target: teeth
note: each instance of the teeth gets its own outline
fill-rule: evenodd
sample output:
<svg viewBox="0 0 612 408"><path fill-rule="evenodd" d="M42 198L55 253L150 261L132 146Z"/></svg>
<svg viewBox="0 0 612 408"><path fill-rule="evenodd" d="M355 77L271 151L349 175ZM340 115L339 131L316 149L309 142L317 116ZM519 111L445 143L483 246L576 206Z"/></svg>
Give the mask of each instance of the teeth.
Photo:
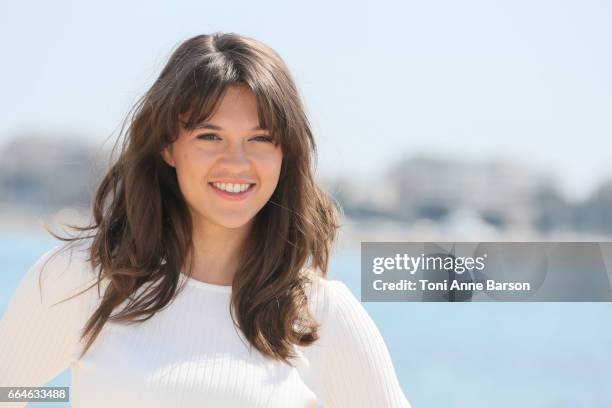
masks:
<svg viewBox="0 0 612 408"><path fill-rule="evenodd" d="M234 193L238 193L242 192L246 190L250 187L250 184L245 184L223 183L213 183L214 186L219 189L227 192Z"/></svg>

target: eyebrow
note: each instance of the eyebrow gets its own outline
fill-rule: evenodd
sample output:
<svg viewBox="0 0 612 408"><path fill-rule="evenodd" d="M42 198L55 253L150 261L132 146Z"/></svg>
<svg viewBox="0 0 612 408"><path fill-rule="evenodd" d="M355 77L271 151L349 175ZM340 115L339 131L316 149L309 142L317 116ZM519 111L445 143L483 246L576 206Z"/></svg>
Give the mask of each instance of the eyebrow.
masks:
<svg viewBox="0 0 612 408"><path fill-rule="evenodd" d="M194 127L194 129L206 129L219 130L223 130L223 128L217 125L207 122L201 122ZM269 130L265 128L264 128L259 125L255 127L250 130Z"/></svg>

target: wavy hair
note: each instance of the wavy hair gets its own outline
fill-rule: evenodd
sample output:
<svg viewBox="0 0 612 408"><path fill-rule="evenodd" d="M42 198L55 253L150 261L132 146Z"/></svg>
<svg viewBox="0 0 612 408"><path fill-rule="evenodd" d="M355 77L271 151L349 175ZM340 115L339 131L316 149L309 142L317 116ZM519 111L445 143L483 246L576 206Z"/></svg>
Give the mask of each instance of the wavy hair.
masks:
<svg viewBox="0 0 612 408"><path fill-rule="evenodd" d="M107 321L122 322L143 322L165 307L180 292L179 275L193 246L191 215L179 188L175 169L162 159L161 151L177 139L182 118L186 116L185 128L190 129L210 116L228 85L247 85L256 96L259 120L279 141L283 155L279 182L271 198L256 215L241 253L239 267L233 279L230 312L233 321L251 345L265 355L292 365L289 359L295 357L293 345L308 346L317 340L318 323L309 311L306 286L315 274L326 276L331 249L337 233L340 207L315 183L314 176L316 145L300 96L286 65L276 52L258 40L232 33L215 33L210 35L199 35L185 41L175 49L156 81L127 114L120 132L125 137L118 158L112 162L97 188L92 204L93 220L87 227L67 226L81 232L90 232L87 236L61 237L48 230L54 236L63 241L91 240L87 247L88 262L95 269L100 267L97 278L98 290L103 279L109 279L100 303L81 331L81 338L86 341L79 357L86 353ZM111 313L129 297L128 305L117 313ZM193 265L190 260L188 271L190 277Z"/></svg>

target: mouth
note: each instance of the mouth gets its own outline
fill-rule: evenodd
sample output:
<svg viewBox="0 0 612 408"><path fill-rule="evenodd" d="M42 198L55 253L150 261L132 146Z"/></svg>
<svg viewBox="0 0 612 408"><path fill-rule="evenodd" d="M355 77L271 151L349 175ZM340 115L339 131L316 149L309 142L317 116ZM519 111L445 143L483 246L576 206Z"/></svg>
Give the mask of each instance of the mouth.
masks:
<svg viewBox="0 0 612 408"><path fill-rule="evenodd" d="M249 196L254 189L256 185L255 183L248 183L241 184L227 183L209 182L208 184L216 194L225 199L232 201L241 200Z"/></svg>

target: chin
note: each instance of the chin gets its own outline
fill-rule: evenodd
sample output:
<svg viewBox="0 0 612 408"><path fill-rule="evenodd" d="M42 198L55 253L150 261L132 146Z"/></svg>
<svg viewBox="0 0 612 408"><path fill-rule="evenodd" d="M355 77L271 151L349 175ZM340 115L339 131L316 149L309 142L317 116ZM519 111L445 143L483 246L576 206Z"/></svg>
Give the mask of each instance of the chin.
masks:
<svg viewBox="0 0 612 408"><path fill-rule="evenodd" d="M220 217L211 219L212 222L220 226L230 229L236 229L241 228L252 222L255 217Z"/></svg>
<svg viewBox="0 0 612 408"><path fill-rule="evenodd" d="M247 222L230 222L220 223L218 224L228 229L238 229L243 227L248 224L248 220Z"/></svg>

